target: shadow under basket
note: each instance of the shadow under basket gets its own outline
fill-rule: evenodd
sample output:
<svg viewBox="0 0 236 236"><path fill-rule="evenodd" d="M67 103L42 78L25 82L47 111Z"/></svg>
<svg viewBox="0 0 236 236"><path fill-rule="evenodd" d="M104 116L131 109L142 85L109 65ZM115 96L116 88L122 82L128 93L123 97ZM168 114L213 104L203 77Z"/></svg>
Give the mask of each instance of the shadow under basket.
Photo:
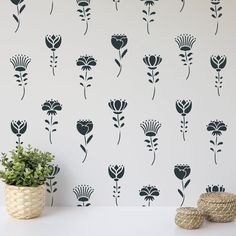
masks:
<svg viewBox="0 0 236 236"><path fill-rule="evenodd" d="M41 213L44 207L45 203L45 185L41 185L37 187L19 187L5 184L5 193L4 191L5 204L7 212L13 217L17 219L30 219L38 217Z"/></svg>
<svg viewBox="0 0 236 236"><path fill-rule="evenodd" d="M230 193L224 192L208 192L210 193L205 193L201 195L199 200L198 203L198 208L204 212L204 215L207 220L212 222L223 223L230 222L234 220L236 216L236 195Z"/></svg>

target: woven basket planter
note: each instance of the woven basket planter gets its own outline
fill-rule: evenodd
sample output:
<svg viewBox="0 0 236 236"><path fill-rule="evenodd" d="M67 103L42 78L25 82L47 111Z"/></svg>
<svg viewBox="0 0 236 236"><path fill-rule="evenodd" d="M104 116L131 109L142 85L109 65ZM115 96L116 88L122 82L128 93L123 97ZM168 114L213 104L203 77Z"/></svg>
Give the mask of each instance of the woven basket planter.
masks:
<svg viewBox="0 0 236 236"><path fill-rule="evenodd" d="M198 204L199 209L203 211L206 219L209 221L220 223L230 222L234 220L236 216L236 195L230 193L222 192L211 192L207 193L201 194Z"/></svg>
<svg viewBox="0 0 236 236"><path fill-rule="evenodd" d="M195 229L199 228L202 224L204 220L203 212L202 212L196 208L190 207L182 207L184 208L179 208L177 209L177 213L175 219L175 223L180 227L186 229Z"/></svg>
<svg viewBox="0 0 236 236"><path fill-rule="evenodd" d="M44 207L45 201L45 186L43 185L36 187L18 187L5 184L5 203L7 211L12 217L19 219L29 219L37 217L40 215Z"/></svg>

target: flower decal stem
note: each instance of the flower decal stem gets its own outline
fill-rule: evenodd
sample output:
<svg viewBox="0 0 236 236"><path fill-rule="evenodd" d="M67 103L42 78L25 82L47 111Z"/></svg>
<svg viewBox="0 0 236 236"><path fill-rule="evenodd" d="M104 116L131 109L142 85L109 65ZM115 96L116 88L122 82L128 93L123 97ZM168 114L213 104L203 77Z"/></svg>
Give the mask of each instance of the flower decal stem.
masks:
<svg viewBox="0 0 236 236"><path fill-rule="evenodd" d="M94 191L94 190L91 186L87 185L80 185L76 186L73 190L73 191L79 203L77 206L80 207L87 207L91 205L91 203L89 203L90 198L92 194Z"/></svg>
<svg viewBox="0 0 236 236"><path fill-rule="evenodd" d="M11 129L13 133L17 136L17 140L16 142L17 146L20 145L24 144L23 143L21 140L21 136L26 132L27 128L27 123L24 119L24 121L16 120L18 121L14 120L16 121L13 120L11 123Z"/></svg>
<svg viewBox="0 0 236 236"><path fill-rule="evenodd" d="M117 75L117 79L119 77L122 70L122 64L121 62L124 57L128 51L128 49L124 49L124 51L121 51L121 49L125 47L127 45L128 39L126 35L122 35L121 33L120 35L116 34L118 35L113 35L111 38L111 42L114 48L118 50L119 58L120 59L115 59L115 61L119 68L119 71Z"/></svg>
<svg viewBox="0 0 236 236"><path fill-rule="evenodd" d="M148 80L153 86L153 91L152 100L154 100L156 92L156 84L159 80L160 79L156 77L159 75L159 71L155 71L157 70L157 66L162 62L162 58L160 56L152 55L147 55L143 58L143 62L147 65L149 70L151 70L146 74L149 76L149 80Z"/></svg>
<svg viewBox="0 0 236 236"><path fill-rule="evenodd" d="M218 96L220 96L220 90L222 87L222 85L223 81L222 83L223 75L222 77L220 73L221 71L221 70L225 68L227 61L227 59L225 55L222 56L218 55L216 56L212 55L210 59L210 61L212 68L216 70L217 74L215 77L216 81L215 79L215 88L216 86Z"/></svg>
<svg viewBox="0 0 236 236"><path fill-rule="evenodd" d="M147 185L149 186L145 186L139 191L139 195L145 198L143 199L148 202L148 207L152 206L151 205L151 201L154 201L156 196L157 198L160 194L160 190L157 189L156 186ZM143 206L145 206L144 204Z"/></svg>
<svg viewBox="0 0 236 236"><path fill-rule="evenodd" d="M21 20L20 22L20 14L22 13L26 6L23 2L25 1L23 0L11 0L11 1L16 7L16 14L13 14L13 18L14 18L17 24L17 26L15 32L16 33L19 29Z"/></svg>
<svg viewBox="0 0 236 236"><path fill-rule="evenodd" d="M50 165L51 172L50 173L47 179L46 183L47 189L46 188L47 192L51 195L51 208L54 204L54 194L57 190L56 184L57 186L57 181L54 181L55 177L56 177L60 170L61 169L57 166L59 165Z"/></svg>
<svg viewBox="0 0 236 236"><path fill-rule="evenodd" d="M227 125L222 121L214 120L216 121L211 121L207 126L207 131L208 131L212 132L213 138L215 135L215 140L210 140L210 143L214 146L209 149L214 153L214 162L217 166L217 154L222 151L220 148L221 145L223 145L223 142L219 142L218 138L222 135L222 132L227 130Z"/></svg>
<svg viewBox="0 0 236 236"><path fill-rule="evenodd" d="M57 115L57 111L61 111L62 109L62 105L56 100L50 99L52 100L48 100L42 105L42 109L43 111L47 111L47 115L51 118L48 120L49 119L45 119L45 123L48 125L44 128L49 132L49 139L51 145L52 143L52 133L56 131L55 125L59 124L58 123L58 121L53 120L53 117Z"/></svg>
<svg viewBox="0 0 236 236"><path fill-rule="evenodd" d="M91 76L88 77L88 71L90 71L95 65L96 67L97 61L91 56L84 55L86 56L82 56L76 61L76 65L81 67L81 70L84 71L85 71L85 75L79 75L79 77L84 81L79 84L83 87L84 98L87 99L87 95L86 90L88 87L91 87L91 83L90 85L89 80L91 80L94 78Z"/></svg>
<svg viewBox="0 0 236 236"><path fill-rule="evenodd" d="M76 0L79 7L81 7L77 10L79 13L80 18L81 16L81 21L85 22L85 30L84 35L86 35L88 30L88 21L89 23L91 13L90 12L91 8L89 7L90 3L90 0Z"/></svg>
<svg viewBox="0 0 236 236"><path fill-rule="evenodd" d="M145 16L144 15L143 19L146 23L146 25L147 33L150 34L150 23L154 21L155 20L151 17L157 13L155 11L151 11L151 6L152 6L156 3L154 2L159 0L142 0L140 1L144 1L144 5L147 6L147 10L146 10L141 11L143 12Z"/></svg>
<svg viewBox="0 0 236 236"><path fill-rule="evenodd" d="M153 160L151 164L152 166L155 162L156 158L156 152L158 148L158 138L156 137L159 130L161 126L161 125L158 121L154 120L147 120L143 122L140 125L143 130L146 137L146 139L144 141L147 143L147 147L150 152L153 152Z"/></svg>
<svg viewBox="0 0 236 236"><path fill-rule="evenodd" d="M22 101L25 96L25 87L27 84L28 77L27 79L28 73L27 74L26 71L28 66L31 61L31 60L28 56L24 55L14 55L10 60L16 73L15 73L14 77L16 78L16 82L18 83L18 86L22 87L22 93L21 99Z"/></svg>
<svg viewBox="0 0 236 236"><path fill-rule="evenodd" d="M177 100L176 103L176 109L179 114L181 114L182 118L181 122L181 126L179 127L181 127L180 131L182 134L183 139L185 142L186 138L185 135L187 132L188 125L188 121L186 121L186 116L192 109L192 101L190 100Z"/></svg>
<svg viewBox="0 0 236 236"><path fill-rule="evenodd" d="M120 100L115 99L114 100L110 100L110 102L108 104L111 109L116 116L115 116L112 118L115 123L114 122L114 127L118 129L119 130L119 134L118 138L117 145L119 145L121 138L121 128L125 125L123 121L126 118L122 115L121 115L126 107L127 107L128 103L127 104L126 100L118 99Z"/></svg>
<svg viewBox="0 0 236 236"><path fill-rule="evenodd" d="M53 12L54 6L54 4L53 0L51 2L50 16Z"/></svg>
<svg viewBox="0 0 236 236"><path fill-rule="evenodd" d="M114 1L116 11L118 11L118 2L119 4L120 0L113 0L113 3Z"/></svg>
<svg viewBox="0 0 236 236"><path fill-rule="evenodd" d="M196 40L196 38L189 34L183 34L181 35L176 37L175 40L179 47L179 48L182 52L182 53L178 55L182 58L181 61L182 61L184 66L187 66L188 70L186 80L189 78L190 74L190 68L192 64L192 57L193 53L191 51L192 47Z"/></svg>
<svg viewBox="0 0 236 236"><path fill-rule="evenodd" d="M52 69L53 76L55 76L55 69L57 66L57 62L58 56L55 55L55 51L60 47L62 40L61 36L59 35L47 35L45 38L45 42L48 48L52 51L52 55L50 57L50 66Z"/></svg>
<svg viewBox="0 0 236 236"><path fill-rule="evenodd" d="M118 182L124 175L125 171L125 167L122 165L110 165L108 168L108 172L110 177L115 181L115 185L113 187L113 196L115 199L115 203L117 207L118 205L118 198L120 198L120 192L121 186L119 186Z"/></svg>
<svg viewBox="0 0 236 236"><path fill-rule="evenodd" d="M222 10L222 6L218 5L220 4L220 0L211 0L212 7L210 7L211 12L212 10L212 15L211 15L216 21L216 25L215 36L218 32L219 26L219 17L220 19L222 17L222 13L220 11Z"/></svg>
<svg viewBox="0 0 236 236"><path fill-rule="evenodd" d="M82 149L85 154L84 158L82 162L83 163L84 163L87 157L88 152L87 147L87 146L92 139L93 137L93 135L90 135L88 138L87 135L92 131L93 127L93 122L90 120L80 120L78 121L77 122L77 129L80 134L83 135L84 139L84 145L80 144L81 149Z"/></svg>
<svg viewBox="0 0 236 236"><path fill-rule="evenodd" d="M185 6L185 0L181 0L182 4L182 6L180 10L180 12L182 12Z"/></svg>
<svg viewBox="0 0 236 236"><path fill-rule="evenodd" d="M185 190L189 184L191 180L190 179L186 180L186 182L183 181L190 175L191 169L189 165L176 165L174 169L174 172L176 177L181 180L182 191L181 189L178 189L178 192L182 198L182 201L180 205L182 207L184 203L185 199Z"/></svg>

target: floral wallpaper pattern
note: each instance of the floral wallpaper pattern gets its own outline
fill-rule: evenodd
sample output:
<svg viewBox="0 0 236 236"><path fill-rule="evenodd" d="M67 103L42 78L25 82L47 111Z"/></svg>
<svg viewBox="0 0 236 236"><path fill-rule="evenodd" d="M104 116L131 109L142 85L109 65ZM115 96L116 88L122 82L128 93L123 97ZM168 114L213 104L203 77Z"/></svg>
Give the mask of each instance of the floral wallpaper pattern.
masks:
<svg viewBox="0 0 236 236"><path fill-rule="evenodd" d="M235 108L235 91L234 67L236 62L234 42L235 37L232 22L235 22L235 14L230 14L229 9L236 9L236 2L219 0L199 1L177 0L98 0L75 0L66 2L53 0L41 1L7 0L0 9L0 22L6 22L2 28L2 35L0 47L1 56L1 84L0 88L1 120L0 124L1 152L6 152L19 144L36 146L55 155L55 162L51 166L51 172L46 182L47 204L51 206L62 206L66 205L82 207L101 205L120 206L133 205L146 207L168 205L184 206L191 205L201 192L236 191L236 187L233 178L235 162L234 154ZM0 183L0 196L2 191Z"/></svg>

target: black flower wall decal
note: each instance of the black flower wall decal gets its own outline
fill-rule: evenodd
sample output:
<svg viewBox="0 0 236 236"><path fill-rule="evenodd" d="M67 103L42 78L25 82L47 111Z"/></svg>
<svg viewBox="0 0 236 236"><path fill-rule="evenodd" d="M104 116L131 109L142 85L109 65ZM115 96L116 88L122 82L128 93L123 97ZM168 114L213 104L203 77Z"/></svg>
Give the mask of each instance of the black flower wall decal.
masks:
<svg viewBox="0 0 236 236"><path fill-rule="evenodd" d="M89 56L85 55L86 56L80 56L78 60L76 61L76 65L80 67L82 71L85 71L85 74L83 75L79 75L79 77L84 81L79 84L83 87L83 90L84 98L87 99L87 95L86 90L88 87L91 87L89 80L92 80L93 78L92 76L88 76L88 72L95 66L96 66L97 62L94 58L93 56Z"/></svg>
<svg viewBox="0 0 236 236"><path fill-rule="evenodd" d="M182 53L178 55L181 57L181 61L182 61L184 66L187 66L188 70L188 71L187 75L186 80L189 78L190 74L190 68L192 64L192 57L193 53L191 51L192 48L194 43L195 43L196 39L195 37L189 34L181 34L175 38L176 43L178 44L179 48L180 49Z"/></svg>
<svg viewBox="0 0 236 236"><path fill-rule="evenodd" d="M57 115L57 112L62 110L62 105L56 100L50 99L52 100L46 100L46 101L42 106L42 110L47 112L47 115L50 117L48 121L48 119L45 119L45 123L48 125L44 128L48 131L49 135L49 140L52 145L52 133L56 131L55 125L59 124L58 123L58 121L56 121L52 118Z"/></svg>
<svg viewBox="0 0 236 236"><path fill-rule="evenodd" d="M119 55L119 59L115 59L115 61L119 68L119 73L118 71L117 78L118 78L122 70L122 62L121 62L124 57L128 51L128 49L124 49L128 42L128 39L126 35L122 34L113 34L111 38L111 42L113 47L118 50ZM123 48L124 50L122 51Z"/></svg>
<svg viewBox="0 0 236 236"><path fill-rule="evenodd" d="M47 35L45 38L45 42L48 48L52 51L52 55L50 57L50 67L52 68L52 72L55 77L55 69L57 66L57 62L58 56L55 55L55 53L56 49L57 49L61 46L62 38L60 35Z"/></svg>
<svg viewBox="0 0 236 236"><path fill-rule="evenodd" d="M111 109L115 115L113 118L112 118L115 123L114 122L114 127L118 129L119 130L119 134L118 138L117 145L119 145L121 138L121 128L125 126L124 121L125 117L123 116L123 112L127 106L129 104L125 101L127 100L119 99L112 99L114 100L110 100L110 102L108 104Z"/></svg>
<svg viewBox="0 0 236 236"><path fill-rule="evenodd" d="M154 21L153 17L156 13L156 12L151 10L151 7L154 6L155 2L159 1L157 0L140 0L143 1L145 6L147 6L147 9L146 9L142 11L144 14L143 20L147 23L146 24L147 33L150 34L150 23Z"/></svg>
<svg viewBox="0 0 236 236"><path fill-rule="evenodd" d="M227 125L222 121L214 120L216 121L211 121L207 126L207 131L210 131L213 137L215 137L215 140L210 140L210 143L214 146L209 149L214 153L214 161L217 166L217 154L222 151L220 148L221 145L223 145L223 143L221 140L219 143L219 138L222 134L223 131L224 133L227 129Z"/></svg>
<svg viewBox="0 0 236 236"><path fill-rule="evenodd" d="M151 164L152 166L155 162L156 158L156 152L158 148L158 140L157 135L159 130L161 126L161 125L158 121L154 120L145 120L147 121L143 121L140 125L143 130L146 137L146 139L144 140L147 144L147 147L150 152L153 152L153 160Z"/></svg>
<svg viewBox="0 0 236 236"><path fill-rule="evenodd" d="M219 0L211 0L212 7L211 5L210 10L212 11L212 15L211 15L216 21L216 25L215 36L218 32L219 26L219 20L222 16L221 9L222 11L222 6L220 6L221 1Z"/></svg>
<svg viewBox="0 0 236 236"><path fill-rule="evenodd" d="M121 187L118 183L120 179L124 176L125 171L125 167L122 165L110 165L108 168L108 172L110 177L115 181L115 185L113 187L113 196L115 199L115 203L117 207L118 205L118 198L120 198L120 191Z"/></svg>
<svg viewBox="0 0 236 236"><path fill-rule="evenodd" d="M152 100L154 100L156 92L156 84L159 80L159 78L157 76L159 75L159 71L157 71L157 69L158 65L162 62L162 58L160 56L154 55L146 55L143 59L143 61L147 66L150 71L148 72L147 73L147 74L149 78L149 83L151 83L153 87L153 91Z"/></svg>
<svg viewBox="0 0 236 236"><path fill-rule="evenodd" d="M60 171L60 167L57 166L59 165L50 165L50 168L51 170L46 182L47 190L46 188L47 192L51 195L51 208L54 204L54 194L57 190L56 184L57 186L57 181L55 179L58 174Z"/></svg>
<svg viewBox="0 0 236 236"><path fill-rule="evenodd" d="M151 205L151 202L155 200L160 194L160 190L158 190L156 186L155 186L147 185L149 186L145 186L140 190L139 191L139 195L144 198L145 201L148 202L148 207L152 206ZM145 206L147 205L142 205Z"/></svg>
<svg viewBox="0 0 236 236"><path fill-rule="evenodd" d="M80 8L76 11L79 12L79 16L81 17L81 21L83 21L84 22L86 26L85 25L85 30L84 35L86 35L88 31L88 21L89 23L91 13L89 12L91 11L90 4L90 0L76 0L77 3Z"/></svg>
<svg viewBox="0 0 236 236"><path fill-rule="evenodd" d="M221 70L225 68L227 61L227 59L225 55L222 56L218 55L216 56L212 55L210 59L210 61L212 68L216 70L217 74L215 77L216 81L215 79L215 88L216 86L218 96L220 96L220 90L222 87L222 83L223 75L222 77L220 73L221 71Z"/></svg>
<svg viewBox="0 0 236 236"><path fill-rule="evenodd" d="M188 125L188 121L186 120L186 116L192 109L192 101L190 100L177 100L176 103L176 109L179 114L181 114L182 118L181 122L180 131L182 134L183 139L185 142L186 138L185 135L187 132Z"/></svg>
<svg viewBox="0 0 236 236"><path fill-rule="evenodd" d="M119 4L120 0L113 0L113 3L114 1L116 11L118 11L118 2Z"/></svg>
<svg viewBox="0 0 236 236"><path fill-rule="evenodd" d="M90 200L91 195L93 194L94 190L91 186L87 185L80 185L76 186L73 190L73 191L79 203L77 206L80 207L87 207L91 205Z"/></svg>
<svg viewBox="0 0 236 236"><path fill-rule="evenodd" d="M83 164L87 158L88 152L87 146L92 139L93 137L93 135L89 135L89 134L93 129L93 122L90 120L80 120L78 121L76 126L78 131L82 136L83 134L84 141L84 145L80 144L81 149L82 149L85 154L84 158L82 162Z"/></svg>
<svg viewBox="0 0 236 236"><path fill-rule="evenodd" d="M17 24L17 26L15 32L16 33L19 29L21 21L20 20L20 16L24 9L25 9L26 5L24 4L24 0L11 0L11 1L16 7L16 14L13 14L13 18L14 18Z"/></svg>
<svg viewBox="0 0 236 236"><path fill-rule="evenodd" d="M17 139L16 144L18 145L16 146L21 145L24 143L21 140L21 136L26 132L27 128L27 121L23 120L25 121L17 120L12 120L11 124L11 128L12 132L16 135Z"/></svg>
<svg viewBox="0 0 236 236"><path fill-rule="evenodd" d="M181 0L182 5L180 11L181 12L182 12L185 6L185 0Z"/></svg>
<svg viewBox="0 0 236 236"><path fill-rule="evenodd" d="M18 54L18 55L13 56L10 60L10 61L12 64L15 71L15 75L14 76L16 79L16 81L18 84L22 89L22 94L21 99L22 101L25 96L25 86L26 88L28 77L27 79L28 74L26 71L28 66L32 59L25 55Z"/></svg>
<svg viewBox="0 0 236 236"><path fill-rule="evenodd" d="M225 189L223 185L219 186L221 185L210 185L212 186L208 185L206 189L206 192L225 192Z"/></svg>
<svg viewBox="0 0 236 236"><path fill-rule="evenodd" d="M182 199L182 201L180 205L181 206L183 206L185 199L185 190L189 184L191 180L190 179L186 180L186 182L183 181L190 175L191 171L191 169L189 165L176 165L174 168L174 172L176 177L180 180L181 180L182 186L182 190L180 189L178 189L178 193L179 193Z"/></svg>

